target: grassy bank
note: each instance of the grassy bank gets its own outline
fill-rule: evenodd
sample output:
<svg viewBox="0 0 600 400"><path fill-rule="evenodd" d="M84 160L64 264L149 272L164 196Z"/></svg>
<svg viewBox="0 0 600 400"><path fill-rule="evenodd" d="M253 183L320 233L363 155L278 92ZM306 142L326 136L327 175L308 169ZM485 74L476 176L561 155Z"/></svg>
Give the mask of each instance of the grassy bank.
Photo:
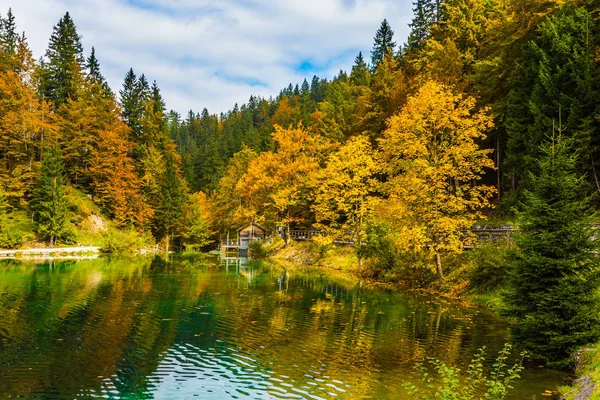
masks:
<svg viewBox="0 0 600 400"><path fill-rule="evenodd" d="M559 390L564 396L560 399L569 400L579 399L600 400L600 388L598 384L600 381L600 342L591 347L581 350L578 358L577 378L571 386L560 387Z"/></svg>
<svg viewBox="0 0 600 400"><path fill-rule="evenodd" d="M88 195L73 187L67 187L66 200L68 212L66 217L67 233L57 244L58 247L68 247L81 245L99 247L108 252L125 253L131 253L143 248L153 245L153 239L149 236L140 235L137 231L119 229L99 208ZM45 248L47 244L38 238L36 224L33 220L32 215L23 210L8 213L4 222L6 235L0 234L0 248L7 249L20 249Z"/></svg>

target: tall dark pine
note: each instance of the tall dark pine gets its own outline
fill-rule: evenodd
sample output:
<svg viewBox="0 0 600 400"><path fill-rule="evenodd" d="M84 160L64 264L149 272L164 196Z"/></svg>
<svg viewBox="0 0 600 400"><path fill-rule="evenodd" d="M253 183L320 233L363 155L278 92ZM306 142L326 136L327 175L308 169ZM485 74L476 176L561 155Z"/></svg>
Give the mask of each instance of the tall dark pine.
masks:
<svg viewBox="0 0 600 400"><path fill-rule="evenodd" d="M45 98L53 103L55 109L66 102L68 98L75 98L78 83L82 74L84 61L82 45L74 23L68 12L67 12L54 28L50 38L49 45L45 55L46 60L43 65L42 78L42 90Z"/></svg>
<svg viewBox="0 0 600 400"><path fill-rule="evenodd" d="M592 226L594 215L590 197L586 195L585 177L576 172L577 157L573 149L573 140L560 137L547 142L541 149L542 156L536 162L535 175L531 174L531 190L525 191L523 210L519 215L520 233L516 240L517 250L511 255L511 272L508 291L505 297L505 313L515 319L512 331L514 341L550 366L570 369L574 368L573 355L578 348L597 341L600 337L600 315L598 311L598 291L600 284L600 260L597 255L598 244L593 239L594 234Z"/></svg>
<svg viewBox="0 0 600 400"><path fill-rule="evenodd" d="M350 79L352 83L358 86L367 86L369 83L369 72L368 67L363 57L362 52L359 53L355 59L355 62L351 69Z"/></svg>
<svg viewBox="0 0 600 400"><path fill-rule="evenodd" d="M139 139L142 133L141 122L143 114L143 103L137 78L132 68L130 68L125 77L122 88L119 92L120 98L120 104L122 108L122 115L125 122L131 129L132 133L134 139Z"/></svg>
<svg viewBox="0 0 600 400"><path fill-rule="evenodd" d="M505 122L508 140L505 160L506 174L512 177L516 187L528 187L528 173L536 169L536 160L540 153L539 148L546 135L559 122L566 127L565 134L576 139L575 148L580 154L578 169L581 174L587 173L590 184L600 190L600 170L595 166L600 165L600 140L598 119L596 117L599 92L598 79L600 71L591 54L593 47L590 43L592 21L593 17L582 7L570 5L562 8L555 14L543 21L538 28L539 36L525 45L523 67L519 72L508 97L507 113Z"/></svg>
<svg viewBox="0 0 600 400"><path fill-rule="evenodd" d="M414 51L420 48L429 36L431 26L436 20L438 12L436 7L436 3L431 0L417 0L414 4L413 12L414 16L412 21L409 25L411 32L408 37L407 50Z"/></svg>
<svg viewBox="0 0 600 400"><path fill-rule="evenodd" d="M151 97L153 106L153 113L159 113L166 114L166 105L156 81L154 81L150 89L151 93Z"/></svg>
<svg viewBox="0 0 600 400"><path fill-rule="evenodd" d="M149 83L144 73L139 78L137 83L139 92L141 97L144 101L151 97L151 88Z"/></svg>
<svg viewBox="0 0 600 400"><path fill-rule="evenodd" d="M94 47L92 47L90 56L87 58L85 67L86 67L89 79L96 84L100 86L103 90L106 97L112 96L112 93L105 78L102 74L100 70L100 65L98 60L96 56Z"/></svg>
<svg viewBox="0 0 600 400"><path fill-rule="evenodd" d="M155 226L158 238L164 238L166 243L166 252L168 255L171 238L176 227L181 218L183 209L184 198L184 192L183 187L174 164L172 156L168 156L166 160L166 168L162 178L160 196L158 205L155 215Z"/></svg>
<svg viewBox="0 0 600 400"><path fill-rule="evenodd" d="M386 19L384 19L381 24L375 35L373 48L371 52L371 61L373 70L375 70L379 64L383 59L389 50L393 52L396 46L396 42L393 41L393 37L394 33Z"/></svg>
<svg viewBox="0 0 600 400"><path fill-rule="evenodd" d="M32 204L32 208L35 213L34 218L38 227L38 233L53 246L65 233L67 208L65 199L66 187L66 178L62 155L59 148L53 147L47 150L42 158L41 169L33 193Z"/></svg>
<svg viewBox="0 0 600 400"><path fill-rule="evenodd" d="M13 14L11 9L9 8L6 18L2 18L0 24L0 44L2 51L12 55L16 52L19 36L16 30L15 18Z"/></svg>

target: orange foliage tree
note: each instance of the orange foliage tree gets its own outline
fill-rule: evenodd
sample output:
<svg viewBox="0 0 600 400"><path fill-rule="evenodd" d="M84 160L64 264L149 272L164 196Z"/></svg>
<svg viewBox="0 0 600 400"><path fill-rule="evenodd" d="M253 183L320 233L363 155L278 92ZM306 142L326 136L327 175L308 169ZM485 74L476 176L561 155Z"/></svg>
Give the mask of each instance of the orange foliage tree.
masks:
<svg viewBox="0 0 600 400"><path fill-rule="evenodd" d="M92 186L94 193L94 201L110 213L119 226L135 226L140 228L147 226L152 213L140 191L142 184L136 173L132 159L128 155L133 145L128 140L129 128L120 119L115 118L112 123L98 133L99 137L98 147L90 161L89 171L92 178Z"/></svg>

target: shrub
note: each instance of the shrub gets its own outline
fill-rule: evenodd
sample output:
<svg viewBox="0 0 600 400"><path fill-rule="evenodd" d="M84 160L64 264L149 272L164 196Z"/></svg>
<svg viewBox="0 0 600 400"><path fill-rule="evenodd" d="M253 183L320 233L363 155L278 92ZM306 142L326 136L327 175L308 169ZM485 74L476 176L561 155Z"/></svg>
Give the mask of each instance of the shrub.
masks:
<svg viewBox="0 0 600 400"><path fill-rule="evenodd" d="M248 255L250 258L257 259L262 259L267 257L268 255L268 250L266 244L261 241L254 241L249 244L248 253L249 251Z"/></svg>
<svg viewBox="0 0 600 400"><path fill-rule="evenodd" d="M138 232L132 229L130 230L125 230L121 231L117 230L109 230L105 236L101 247L103 252L108 253L134 253L147 246L149 242L149 240Z"/></svg>
<svg viewBox="0 0 600 400"><path fill-rule="evenodd" d="M369 260L374 269L374 274L376 277L387 271L390 271L400 264L400 258L389 229L382 224L369 224L366 231L367 235L365 245L360 247L359 252L359 256Z"/></svg>
<svg viewBox="0 0 600 400"><path fill-rule="evenodd" d="M439 400L473 400L477 399L500 400L504 399L512 387L513 381L519 379L527 353L522 352L519 359L509 368L508 361L512 348L508 342L499 353L488 374L484 372L485 347L481 348L475 355L467 369L466 374L462 374L459 368L449 366L437 359L429 359L428 363L433 369L433 375L424 363L419 363L415 368L416 372L420 375L421 381L419 386L408 383L402 384L413 398Z"/></svg>
<svg viewBox="0 0 600 400"><path fill-rule="evenodd" d="M469 268L468 277L473 287L481 291L491 291L500 288L505 284L508 273L508 253L509 247L503 243L486 242L471 251L469 255L471 260L471 267Z"/></svg>
<svg viewBox="0 0 600 400"><path fill-rule="evenodd" d="M68 227L64 229L64 230L56 239L56 244L65 245L69 245L77 243L77 235L74 230Z"/></svg>
<svg viewBox="0 0 600 400"><path fill-rule="evenodd" d="M0 248L9 249L14 249L20 247L23 243L23 233L18 230L10 230L0 232Z"/></svg>

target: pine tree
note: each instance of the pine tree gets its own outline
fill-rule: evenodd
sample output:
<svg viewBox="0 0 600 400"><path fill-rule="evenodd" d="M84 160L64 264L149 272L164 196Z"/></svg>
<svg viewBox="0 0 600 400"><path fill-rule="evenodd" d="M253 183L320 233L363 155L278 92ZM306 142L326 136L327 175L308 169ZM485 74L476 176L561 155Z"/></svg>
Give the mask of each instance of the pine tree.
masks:
<svg viewBox="0 0 600 400"><path fill-rule="evenodd" d="M42 159L42 163L37 182L33 193L32 208L35 212L35 221L37 222L38 232L43 238L49 240L50 246L54 246L59 239L61 239L66 232L66 221L67 207L65 199L66 187L66 178L61 151L56 147L47 149Z"/></svg>
<svg viewBox="0 0 600 400"><path fill-rule="evenodd" d="M159 203L155 215L155 226L158 238L164 238L166 243L166 253L168 253L171 238L176 227L182 216L183 208L183 204L185 200L185 194L173 160L172 155L166 158L166 168L162 178Z"/></svg>
<svg viewBox="0 0 600 400"><path fill-rule="evenodd" d="M367 65L363 57L362 52L360 52L355 59L355 62L351 69L350 79L353 84L357 86L368 86L370 78L370 73Z"/></svg>
<svg viewBox="0 0 600 400"><path fill-rule="evenodd" d="M0 32L0 47L2 51L8 54L14 54L17 49L17 43L20 35L16 32L15 18L10 7L7 13L7 17L1 19Z"/></svg>
<svg viewBox="0 0 600 400"><path fill-rule="evenodd" d="M371 59L372 69L375 70L379 64L390 50L393 52L396 46L396 42L393 41L393 37L394 33L386 19L384 19L381 24L375 35L373 48L371 52Z"/></svg>
<svg viewBox="0 0 600 400"><path fill-rule="evenodd" d="M87 75L89 80L98 85L103 89L103 95L107 98L112 98L112 92L105 78L102 74L100 70L100 65L98 60L96 56L94 47L92 47L90 55L87 59L85 67L86 67L88 75Z"/></svg>
<svg viewBox="0 0 600 400"><path fill-rule="evenodd" d="M141 124L141 120L143 112L143 106L137 78L132 68L130 68L125 77L122 89L119 92L123 118L126 123L131 129L131 133L134 139L140 138L142 133Z"/></svg>
<svg viewBox="0 0 600 400"><path fill-rule="evenodd" d="M75 98L76 94L77 86L81 79L84 61L83 56L83 49L75 25L68 12L67 12L54 28L50 39L48 48L45 56L47 60L44 62L42 76L42 91L46 99L52 102L55 109L66 102L68 98Z"/></svg>
<svg viewBox="0 0 600 400"><path fill-rule="evenodd" d="M413 11L414 15L413 19L409 26L411 29L411 33L409 34L407 46L409 51L414 51L420 48L429 36L430 32L430 28L436 17L436 10L434 4L431 0L418 0L413 4L414 6Z"/></svg>
<svg viewBox="0 0 600 400"><path fill-rule="evenodd" d="M516 240L518 250L512 254L509 288L505 297L506 306L504 313L516 319L511 331L514 340L537 357L547 362L550 367L574 368L573 353L582 346L597 341L600 336L600 317L598 313L598 290L600 286L600 264L596 252L598 245L593 239L592 225L594 214L591 204L592 200L586 193L585 177L576 172L577 156L573 150L573 140L560 136L541 147L542 156L537 160L535 175L531 174L531 191L525 191L523 210L519 215L520 234Z"/></svg>
<svg viewBox="0 0 600 400"><path fill-rule="evenodd" d="M554 124L558 122L567 127L565 134L576 139L575 148L580 154L578 169L580 173L587 173L590 180L600 187L600 172L596 171L595 166L600 155L598 151L600 143L597 138L599 128L596 113L598 90L596 82L600 70L592 59L589 43L591 16L584 8L570 5L563 7L560 11L539 25L540 37L526 44L524 66L510 93L507 110L506 125L508 139L506 163L507 171L522 186L528 187L528 173L536 169L539 147Z"/></svg>

